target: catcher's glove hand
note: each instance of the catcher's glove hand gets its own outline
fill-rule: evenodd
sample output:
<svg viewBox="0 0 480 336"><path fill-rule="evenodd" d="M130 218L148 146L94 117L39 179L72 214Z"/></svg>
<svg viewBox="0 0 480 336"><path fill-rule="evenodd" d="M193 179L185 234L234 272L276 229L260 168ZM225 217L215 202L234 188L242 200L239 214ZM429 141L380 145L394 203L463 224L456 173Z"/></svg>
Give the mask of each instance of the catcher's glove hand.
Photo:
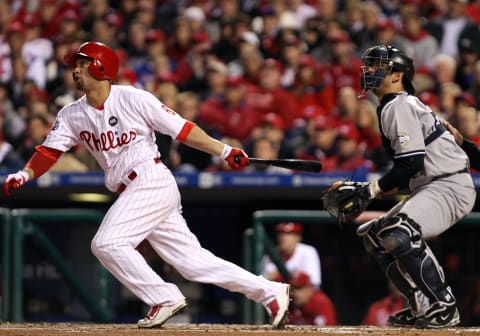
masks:
<svg viewBox="0 0 480 336"><path fill-rule="evenodd" d="M362 213L367 207L375 196L371 189L370 183L366 182L340 181L336 181L330 186L323 198L324 208L335 218L341 223L352 221Z"/></svg>

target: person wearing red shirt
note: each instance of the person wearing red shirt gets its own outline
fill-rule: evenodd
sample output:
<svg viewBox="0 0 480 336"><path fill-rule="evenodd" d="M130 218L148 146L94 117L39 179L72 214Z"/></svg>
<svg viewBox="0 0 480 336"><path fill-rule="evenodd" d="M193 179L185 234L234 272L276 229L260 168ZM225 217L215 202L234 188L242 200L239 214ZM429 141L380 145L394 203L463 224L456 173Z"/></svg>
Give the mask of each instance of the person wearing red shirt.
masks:
<svg viewBox="0 0 480 336"><path fill-rule="evenodd" d="M252 88L247 94L247 103L261 114L265 114L273 112L281 116L285 124L285 129L289 129L292 125L297 107L296 101L293 93L282 88L281 83L282 66L280 62L271 58L264 61L260 74L258 88Z"/></svg>
<svg viewBox="0 0 480 336"><path fill-rule="evenodd" d="M331 50L331 58L325 68L327 69L322 76L322 81L329 82L337 94L344 87L352 87L356 92L360 92L360 79L358 75L361 71L362 62L354 55L354 45L351 40L349 34L345 31L340 30L330 33L327 37Z"/></svg>
<svg viewBox="0 0 480 336"><path fill-rule="evenodd" d="M364 158L359 144L360 138L360 134L357 128L351 123L344 123L339 125L337 129L338 134L337 147L337 152L334 156L327 158L322 162L323 166L323 171L343 171L347 172L354 171L358 169L365 169L369 172L374 171L375 167L373 162Z"/></svg>
<svg viewBox="0 0 480 336"><path fill-rule="evenodd" d="M200 107L200 121L207 125L207 129L219 134L219 135L234 138L241 141L245 141L247 139L254 127L258 125L259 120L257 111L247 104L245 100L246 85L242 78L229 78L227 81L227 86L225 94L221 96L213 95L205 100Z"/></svg>
<svg viewBox="0 0 480 336"><path fill-rule="evenodd" d="M309 276L305 273L301 271L295 271L290 274L290 279L289 281L292 287L292 303L290 307L288 316L290 324L299 325L309 325L328 326L337 325L337 319L335 306L327 294L317 287L311 284Z"/></svg>
<svg viewBox="0 0 480 336"><path fill-rule="evenodd" d="M305 109L311 106L318 106L324 110L326 114L330 114L333 110L335 106L335 92L334 88L321 80L321 74L324 70L315 60L311 55L305 55L307 54L301 56L297 73L296 74L294 86L292 88L292 92L294 92L298 106L295 118L304 118Z"/></svg>
<svg viewBox="0 0 480 336"><path fill-rule="evenodd" d="M405 299L399 290L395 288L393 284L389 281L389 289L390 293L386 296L374 302L368 307L367 312L362 322L363 325L386 326L388 325L388 317L393 314L405 308Z"/></svg>

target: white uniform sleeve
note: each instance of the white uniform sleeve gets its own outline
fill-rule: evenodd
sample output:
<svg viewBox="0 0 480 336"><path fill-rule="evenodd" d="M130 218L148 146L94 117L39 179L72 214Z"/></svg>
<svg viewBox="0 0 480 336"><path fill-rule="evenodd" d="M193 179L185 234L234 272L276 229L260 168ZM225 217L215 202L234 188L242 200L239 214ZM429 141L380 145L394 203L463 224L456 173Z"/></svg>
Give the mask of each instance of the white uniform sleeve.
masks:
<svg viewBox="0 0 480 336"><path fill-rule="evenodd" d="M68 118L63 108L58 114L54 124L50 130L43 144L43 145L47 147L56 149L65 152L74 146L78 144L78 139L72 131L68 122Z"/></svg>
<svg viewBox="0 0 480 336"><path fill-rule="evenodd" d="M152 128L159 132L170 136L174 139L176 138L182 129L186 121L183 117L161 102L153 95L146 91L139 91L141 95L140 107L139 108L144 114L147 122Z"/></svg>

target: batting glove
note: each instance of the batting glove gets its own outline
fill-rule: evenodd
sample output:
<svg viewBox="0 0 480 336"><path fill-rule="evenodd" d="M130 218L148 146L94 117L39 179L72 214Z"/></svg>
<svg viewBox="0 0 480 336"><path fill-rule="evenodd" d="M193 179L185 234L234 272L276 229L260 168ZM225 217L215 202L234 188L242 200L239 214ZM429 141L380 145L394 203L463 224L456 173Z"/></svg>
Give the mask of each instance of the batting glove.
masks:
<svg viewBox="0 0 480 336"><path fill-rule="evenodd" d="M249 159L247 155L242 149L238 148L232 148L232 147L228 145L224 145L224 149L223 149L221 157L228 163L229 167L233 169L234 170L239 170L245 167L249 164Z"/></svg>
<svg viewBox="0 0 480 336"><path fill-rule="evenodd" d="M13 174L9 174L5 180L4 185L4 191L6 196L10 196L10 192L12 189L16 189L23 185L29 180L29 176L27 172L21 170Z"/></svg>

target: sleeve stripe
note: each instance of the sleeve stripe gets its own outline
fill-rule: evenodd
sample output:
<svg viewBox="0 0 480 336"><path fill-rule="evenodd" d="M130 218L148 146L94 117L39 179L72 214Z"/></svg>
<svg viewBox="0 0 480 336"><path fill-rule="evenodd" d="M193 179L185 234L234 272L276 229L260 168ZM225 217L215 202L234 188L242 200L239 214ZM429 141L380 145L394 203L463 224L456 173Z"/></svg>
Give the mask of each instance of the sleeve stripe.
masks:
<svg viewBox="0 0 480 336"><path fill-rule="evenodd" d="M178 135L177 134L176 140L180 141L181 142L185 142L187 138L191 131L196 125L195 123L190 121L186 121L183 127Z"/></svg>
<svg viewBox="0 0 480 336"><path fill-rule="evenodd" d="M418 151L413 151L404 153L400 153L394 156L394 159L401 158L410 157L420 155L424 155L426 154L425 150L416 150Z"/></svg>

